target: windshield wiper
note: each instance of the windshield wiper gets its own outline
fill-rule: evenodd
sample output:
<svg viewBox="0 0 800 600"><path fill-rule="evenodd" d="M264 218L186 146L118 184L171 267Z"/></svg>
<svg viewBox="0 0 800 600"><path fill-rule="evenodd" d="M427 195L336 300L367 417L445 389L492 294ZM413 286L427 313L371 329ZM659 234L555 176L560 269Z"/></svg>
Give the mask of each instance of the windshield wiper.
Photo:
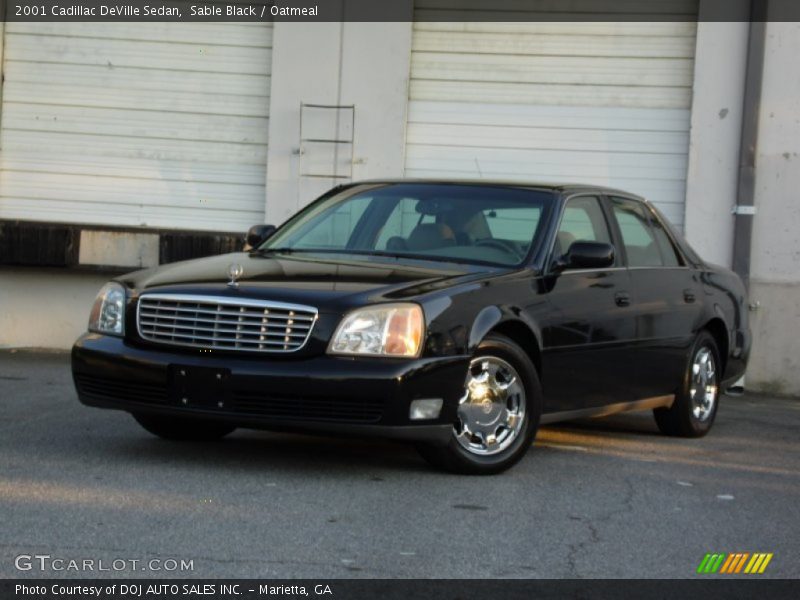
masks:
<svg viewBox="0 0 800 600"><path fill-rule="evenodd" d="M252 252L256 253L260 255L271 254L279 254L277 253L286 254L291 254L297 252L302 252L306 250L301 249L297 249L285 247L280 247L278 248L271 248L257 249Z"/></svg>
<svg viewBox="0 0 800 600"><path fill-rule="evenodd" d="M440 256L424 254L372 250L367 251L340 249L302 248L268 248L256 251L258 255L304 253L337 254L370 257L377 257L392 258L396 260L406 259L437 262L448 262L458 264L496 266L504 267L508 265L502 265L488 261L473 259L466 259L444 255Z"/></svg>
<svg viewBox="0 0 800 600"><path fill-rule="evenodd" d="M286 255L298 253L332 253L336 254L341 253L348 253L346 251L335 249L305 248L278 247L276 248L268 248L253 250L253 253L262 256L276 254L286 254Z"/></svg>
<svg viewBox="0 0 800 600"><path fill-rule="evenodd" d="M488 265L497 266L496 263L492 263L488 261L466 259L444 255L442 256L418 254L396 254L397 258L406 258L425 261L438 262L448 262L456 264L477 265Z"/></svg>
<svg viewBox="0 0 800 600"><path fill-rule="evenodd" d="M341 254L363 254L360 252L356 252L344 249L316 248L301 248L280 247L276 248L266 248L252 251L259 254L275 254L280 253L284 254L301 253Z"/></svg>
<svg viewBox="0 0 800 600"><path fill-rule="evenodd" d="M385 251L379 251L343 251L343 253L365 256L385 257L397 259L407 259L437 262L449 262L457 264L482 265L501 266L491 262L478 260L466 259L444 255L435 255Z"/></svg>

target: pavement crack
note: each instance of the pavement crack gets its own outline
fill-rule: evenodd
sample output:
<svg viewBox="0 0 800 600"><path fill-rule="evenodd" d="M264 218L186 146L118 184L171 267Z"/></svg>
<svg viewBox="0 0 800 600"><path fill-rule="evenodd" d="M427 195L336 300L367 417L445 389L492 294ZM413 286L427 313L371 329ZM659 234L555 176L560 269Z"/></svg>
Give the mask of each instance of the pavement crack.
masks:
<svg viewBox="0 0 800 600"><path fill-rule="evenodd" d="M600 542L600 538L597 529L592 522L585 522L590 532L590 543L595 544Z"/></svg>
<svg viewBox="0 0 800 600"><path fill-rule="evenodd" d="M607 523L617 516L632 513L634 509L634 500L637 493L636 485L626 476L623 481L625 485L625 492L618 508L602 513L592 519L574 515L568 515L569 519L580 522L587 529L588 537L578 542L569 544L566 559L568 570L568 576L578 578L583 577L578 569L578 557L583 552L589 550L591 546L598 544L602 541L598 525Z"/></svg>
<svg viewBox="0 0 800 600"><path fill-rule="evenodd" d="M587 528L588 534L588 538L576 543L572 543L568 544L568 552L566 558L568 569L568 575L572 577L578 578L582 577L577 568L577 559L579 554L593 545L599 543L601 539L597 528L592 521L581 517L570 515L569 519L578 521Z"/></svg>
<svg viewBox="0 0 800 600"><path fill-rule="evenodd" d="M623 481L625 485L626 489L623 497L617 508L608 511L598 516L597 521L601 523L606 523L612 520L613 517L632 513L634 510L634 500L637 493L636 487L628 477L624 477Z"/></svg>
<svg viewBox="0 0 800 600"><path fill-rule="evenodd" d="M574 544L570 543L572 544L568 544L568 552L566 557L567 567L568 567L567 576L576 578L580 578L577 572L576 557L577 554L581 548L582 544Z"/></svg>

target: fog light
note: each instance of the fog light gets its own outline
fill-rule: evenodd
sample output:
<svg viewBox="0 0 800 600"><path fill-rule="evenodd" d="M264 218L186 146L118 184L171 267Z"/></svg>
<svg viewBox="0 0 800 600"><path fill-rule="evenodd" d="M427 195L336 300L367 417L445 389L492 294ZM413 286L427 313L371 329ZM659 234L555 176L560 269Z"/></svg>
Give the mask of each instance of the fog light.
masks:
<svg viewBox="0 0 800 600"><path fill-rule="evenodd" d="M417 399L412 401L410 406L409 417L412 420L423 420L434 419L438 417L442 408L443 400L440 398L433 398L429 399Z"/></svg>

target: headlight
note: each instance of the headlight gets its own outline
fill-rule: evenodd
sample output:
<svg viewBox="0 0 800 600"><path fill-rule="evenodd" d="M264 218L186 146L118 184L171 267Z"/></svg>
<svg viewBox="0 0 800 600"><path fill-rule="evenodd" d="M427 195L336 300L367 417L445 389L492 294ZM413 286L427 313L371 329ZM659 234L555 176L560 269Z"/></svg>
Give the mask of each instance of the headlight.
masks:
<svg viewBox="0 0 800 600"><path fill-rule="evenodd" d="M112 335L123 336L126 301L126 295L124 287L118 283L110 282L101 289L94 303L91 313L88 327L90 331Z"/></svg>
<svg viewBox="0 0 800 600"><path fill-rule="evenodd" d="M415 357L419 355L424 334L424 321L421 307L415 304L403 304L378 305L354 311L347 315L339 325L329 346L328 352L332 354L407 357Z"/></svg>

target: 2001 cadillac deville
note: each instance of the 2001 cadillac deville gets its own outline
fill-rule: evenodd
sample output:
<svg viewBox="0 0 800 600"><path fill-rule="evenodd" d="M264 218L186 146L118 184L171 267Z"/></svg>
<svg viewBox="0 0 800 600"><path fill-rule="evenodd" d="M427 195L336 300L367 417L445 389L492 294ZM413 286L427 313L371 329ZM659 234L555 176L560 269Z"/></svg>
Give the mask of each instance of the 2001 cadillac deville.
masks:
<svg viewBox="0 0 800 600"><path fill-rule="evenodd" d="M110 282L101 291L92 310L88 332L75 343L72 356L74 380L83 404L129 411L146 430L168 439L211 440L241 427L376 435L414 441L426 459L438 467L465 473L497 473L517 462L531 445L539 424L634 409L653 409L658 428L668 435L703 436L712 427L722 390L744 373L750 345L745 289L735 273L703 262L650 203L625 192L589 186L470 182L386 181L347 184L333 189L279 227L257 226L247 236L253 250L138 271Z"/></svg>

